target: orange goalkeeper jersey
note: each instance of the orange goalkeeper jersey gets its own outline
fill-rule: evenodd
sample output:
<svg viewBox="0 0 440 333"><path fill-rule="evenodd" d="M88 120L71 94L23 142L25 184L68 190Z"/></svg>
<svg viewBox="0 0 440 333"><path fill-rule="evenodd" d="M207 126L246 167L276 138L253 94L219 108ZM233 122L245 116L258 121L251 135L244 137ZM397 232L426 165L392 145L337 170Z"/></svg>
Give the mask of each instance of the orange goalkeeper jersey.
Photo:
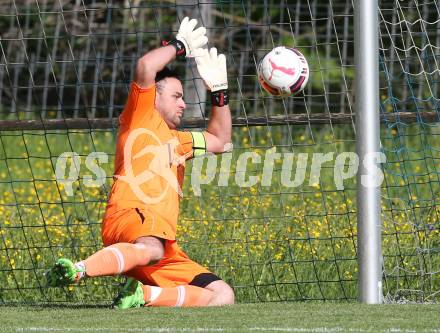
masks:
<svg viewBox="0 0 440 333"><path fill-rule="evenodd" d="M148 212L154 224L163 222L165 228L172 234L167 235L166 239L175 239L176 226L179 212L179 202L184 173L184 161L193 156L193 133L171 130L154 107L155 97L155 84L147 88L141 88L133 81L125 108L119 119L120 125L116 148L114 181L107 206L107 216L126 208L136 208Z"/></svg>

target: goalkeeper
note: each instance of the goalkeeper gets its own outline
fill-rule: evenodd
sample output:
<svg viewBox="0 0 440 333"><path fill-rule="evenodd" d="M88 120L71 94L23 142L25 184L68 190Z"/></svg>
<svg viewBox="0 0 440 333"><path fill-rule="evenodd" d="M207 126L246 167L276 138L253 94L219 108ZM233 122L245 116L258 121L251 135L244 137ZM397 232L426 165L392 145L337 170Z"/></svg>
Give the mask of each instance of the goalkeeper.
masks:
<svg viewBox="0 0 440 333"><path fill-rule="evenodd" d="M137 61L135 75L125 107L119 118L120 125L116 149L114 181L102 225L102 239L106 247L84 260L75 263L62 257L46 274L48 286L62 286L76 283L82 279L88 277L123 274L129 277L115 301L114 306L120 308L147 306L204 306L234 304L234 293L230 286L205 268L191 260L177 245L175 237L185 160L207 152L220 153L225 151L231 140L231 118L228 101L226 61L224 54L217 55L217 50L204 48L207 43L206 30L203 26L196 29L197 21L184 18L175 39L147 53ZM213 108L206 132L184 132L176 130L180 123L185 107L182 84L173 71L165 67L176 57L195 57L200 75L211 92Z"/></svg>

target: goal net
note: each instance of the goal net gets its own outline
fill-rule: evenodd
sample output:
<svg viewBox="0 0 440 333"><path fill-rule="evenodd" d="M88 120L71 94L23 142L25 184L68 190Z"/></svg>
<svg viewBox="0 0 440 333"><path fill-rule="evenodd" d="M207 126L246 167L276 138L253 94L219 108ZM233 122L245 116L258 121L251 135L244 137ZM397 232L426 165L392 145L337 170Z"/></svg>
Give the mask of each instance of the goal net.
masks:
<svg viewBox="0 0 440 333"><path fill-rule="evenodd" d="M195 159L187 164L178 228L178 241L191 258L207 267L233 286L239 302L299 300L355 300L357 294L356 167L355 151L353 6L351 0L237 1L85 1L75 0L49 1L13 0L0 3L0 304L67 302L89 304L109 304L122 278L106 277L87 280L78 286L62 288L46 288L43 273L60 257L82 259L101 248L100 225L111 183L119 115L123 109L136 62L139 57L176 33L180 21L187 15L197 19L207 28L210 46L215 46L227 56L233 123L233 153ZM384 293L388 301L437 301L440 290L439 183L440 147L439 108L440 14L437 2L425 0L397 1L381 1L379 12L381 146L388 160L382 166L382 233ZM268 95L259 87L255 66L264 54L278 44L297 47L309 61L311 76L305 91L298 96L281 99ZM203 129L209 120L210 108L205 88L192 61L173 64L182 76L187 106L182 129Z"/></svg>

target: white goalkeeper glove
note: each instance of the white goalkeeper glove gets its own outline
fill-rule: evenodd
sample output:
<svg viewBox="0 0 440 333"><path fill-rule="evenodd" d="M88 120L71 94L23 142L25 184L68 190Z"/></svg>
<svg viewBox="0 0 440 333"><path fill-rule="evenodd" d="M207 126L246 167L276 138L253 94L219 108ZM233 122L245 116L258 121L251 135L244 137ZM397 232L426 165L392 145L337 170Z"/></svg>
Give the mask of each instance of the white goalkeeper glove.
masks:
<svg viewBox="0 0 440 333"><path fill-rule="evenodd" d="M198 28L194 30L198 20L194 19L189 20L186 16L182 21L179 28L178 32L176 36L177 46L173 44L173 40L169 43L176 47L176 51L177 55L186 55L186 57L192 57L195 49L201 48L207 44L208 40L206 34L206 30L203 26ZM184 50L182 52L180 47L179 42L183 45Z"/></svg>
<svg viewBox="0 0 440 333"><path fill-rule="evenodd" d="M195 60L197 64L197 68L202 79L204 80L205 84L211 92L212 104L221 107L227 105L229 101L227 76L226 59L223 54L217 54L217 49L213 47L209 51L206 49L195 49L194 54Z"/></svg>
<svg viewBox="0 0 440 333"><path fill-rule="evenodd" d="M197 68L201 77L211 92L215 92L220 90L224 90L228 88L227 76L226 63L226 57L222 54L217 55L217 49L214 47L209 50L205 49L197 49L194 53L195 60L197 64Z"/></svg>

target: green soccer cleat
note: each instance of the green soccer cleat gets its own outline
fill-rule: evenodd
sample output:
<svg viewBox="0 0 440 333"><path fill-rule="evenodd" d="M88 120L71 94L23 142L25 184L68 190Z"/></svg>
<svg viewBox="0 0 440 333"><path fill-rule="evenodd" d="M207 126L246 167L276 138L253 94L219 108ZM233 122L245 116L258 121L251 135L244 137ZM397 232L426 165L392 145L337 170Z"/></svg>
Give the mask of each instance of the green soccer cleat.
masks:
<svg viewBox="0 0 440 333"><path fill-rule="evenodd" d="M141 307L145 305L144 296L142 288L142 284L138 281L132 278L128 278L126 282L120 291L113 304L113 308L121 309L136 308Z"/></svg>
<svg viewBox="0 0 440 333"><path fill-rule="evenodd" d="M60 258L50 270L45 273L45 276L47 281L47 285L51 287L60 287L69 285L77 283L79 281L85 270L75 267L74 263L70 260L65 258Z"/></svg>

